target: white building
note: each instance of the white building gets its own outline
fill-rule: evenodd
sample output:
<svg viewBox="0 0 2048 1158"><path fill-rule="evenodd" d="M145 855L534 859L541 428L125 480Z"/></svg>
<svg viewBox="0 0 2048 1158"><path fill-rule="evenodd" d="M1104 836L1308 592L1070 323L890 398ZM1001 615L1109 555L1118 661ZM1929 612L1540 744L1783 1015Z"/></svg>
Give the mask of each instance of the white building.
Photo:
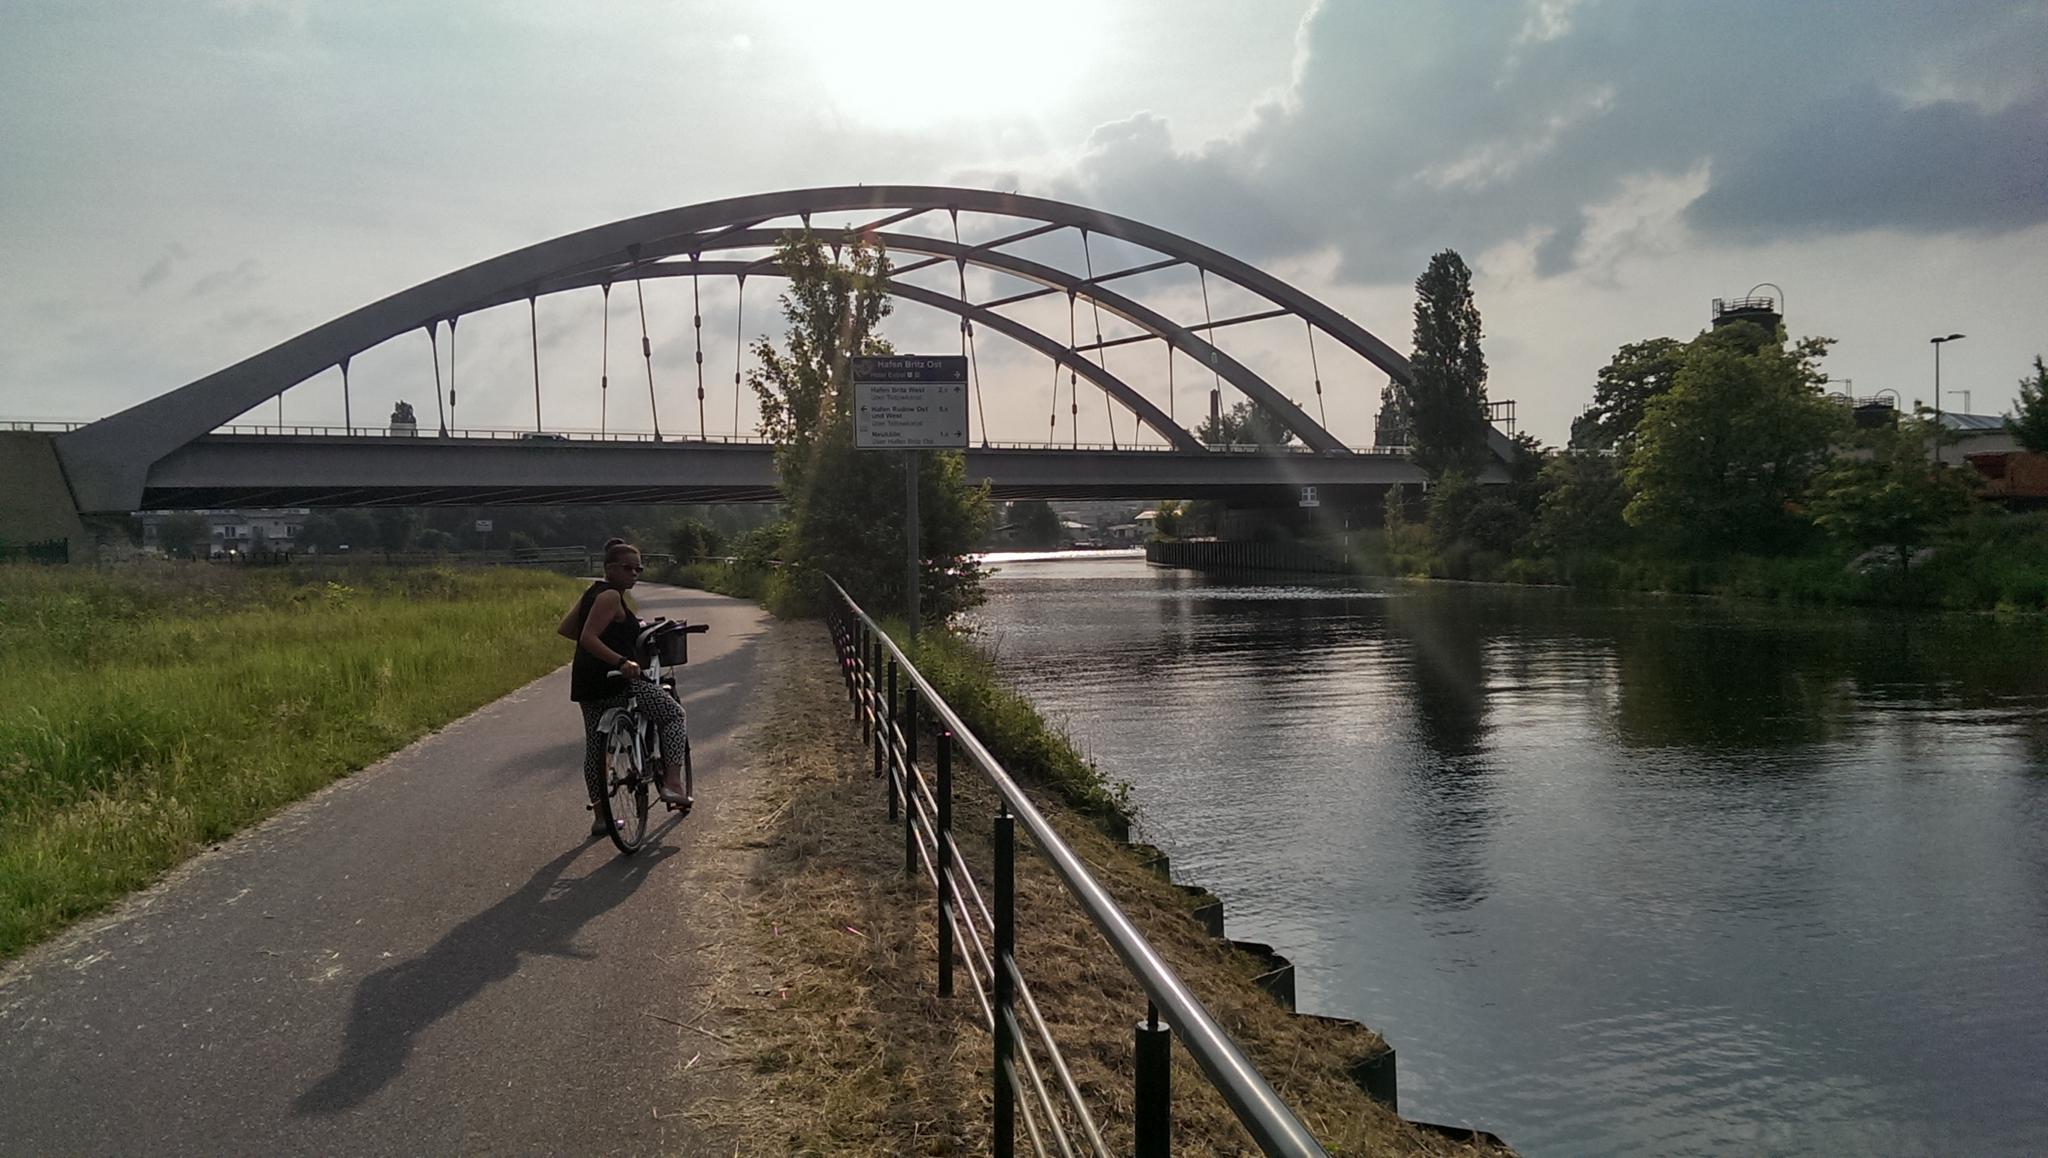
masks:
<svg viewBox="0 0 2048 1158"><path fill-rule="evenodd" d="M264 550L292 550L310 512L303 508L179 512L155 511L140 513L144 550L165 550L159 541L161 526L171 518L197 515L207 525L208 555L214 557Z"/></svg>

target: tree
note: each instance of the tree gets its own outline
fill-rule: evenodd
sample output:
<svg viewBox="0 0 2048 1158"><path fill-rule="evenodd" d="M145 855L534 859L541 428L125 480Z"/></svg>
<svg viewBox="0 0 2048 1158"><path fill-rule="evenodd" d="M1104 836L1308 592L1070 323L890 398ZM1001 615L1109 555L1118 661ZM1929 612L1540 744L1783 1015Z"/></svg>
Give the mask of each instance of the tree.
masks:
<svg viewBox="0 0 2048 1158"><path fill-rule="evenodd" d="M1915 550L1930 541L1935 533L1968 511L1971 496L1970 473L1929 462L1926 453L1926 424L1912 419L1898 425L1860 433L1858 440L1871 452L1868 459L1841 458L1816 477L1808 506L1815 523L1837 540L1862 548L1888 547L1895 549L1901 573L1908 568Z"/></svg>
<svg viewBox="0 0 2048 1158"><path fill-rule="evenodd" d="M210 550L210 529L204 517L195 513L181 512L166 516L157 526L157 541L161 550L174 557L205 558Z"/></svg>
<svg viewBox="0 0 2048 1158"><path fill-rule="evenodd" d="M377 542L387 554L403 552L411 548L423 522L418 509L408 508L388 507L377 508L372 516L376 527Z"/></svg>
<svg viewBox="0 0 2048 1158"><path fill-rule="evenodd" d="M1804 339L1792 352L1769 342L1752 351L1743 343L1710 331L1691 344L1669 389L1647 401L1624 476L1633 494L1624 512L1629 523L1696 550L1744 548L1766 551L1781 548L1800 525L1790 509L1824 459L1831 439L1846 429L1846 416L1819 391L1824 377L1816 363L1829 344L1827 339Z"/></svg>
<svg viewBox="0 0 2048 1158"><path fill-rule="evenodd" d="M315 511L310 514L302 525L296 542L299 546L315 552L331 551L344 541L338 520L334 516L323 511Z"/></svg>
<svg viewBox="0 0 2048 1158"><path fill-rule="evenodd" d="M694 558L719 555L722 551L724 536L716 529L698 518L686 518L672 527L667 536L668 550L679 564L685 564Z"/></svg>
<svg viewBox="0 0 2048 1158"><path fill-rule="evenodd" d="M1181 504L1175 501L1161 500L1155 504L1156 517L1154 523L1154 537L1172 540L1180 535L1184 512Z"/></svg>
<svg viewBox="0 0 2048 1158"><path fill-rule="evenodd" d="M2006 427L2023 449L2038 453L2048 453L2048 366L2038 354L2034 359L2032 376L2020 378L2015 414L2005 420Z"/></svg>
<svg viewBox="0 0 2048 1158"><path fill-rule="evenodd" d="M1214 446L1241 446L1280 447L1295 441L1295 435L1265 406L1246 400L1235 404L1228 410L1203 422L1196 430L1196 436L1203 443Z"/></svg>
<svg viewBox="0 0 2048 1158"><path fill-rule="evenodd" d="M1572 449L1551 459L1542 469L1543 492L1537 513L1536 542L1540 550L1553 554L1603 550L1620 544L1628 530L1623 514L1629 496L1624 486L1619 461L1610 453Z"/></svg>
<svg viewBox="0 0 2048 1158"><path fill-rule="evenodd" d="M1413 381L1403 393L1403 412L1417 464L1433 478L1450 471L1475 472L1484 463L1487 444L1485 409L1487 367L1481 346L1482 326L1470 285L1470 271L1456 251L1447 249L1433 256L1426 270L1415 282Z"/></svg>
<svg viewBox="0 0 2048 1158"><path fill-rule="evenodd" d="M784 558L802 565L809 598L821 597L818 575L831 574L854 596L880 613L907 605L903 559L906 455L857 450L854 445L851 388L845 376L849 357L890 353L891 347L873 331L889 310L886 256L863 239L830 254L809 231L787 235L776 254L790 286L780 299L788 326L782 351L764 338L754 345L758 366L748 379L761 401L763 430L776 445L776 463L784 494L790 496L791 520L783 544ZM982 570L970 555L991 523L986 488L968 485L962 453L928 451L917 455L921 537L919 581L923 617L934 624L982 601Z"/></svg>
<svg viewBox="0 0 2048 1158"><path fill-rule="evenodd" d="M1050 504L1042 500L1026 500L1013 503L1010 508L1010 521L1017 526L1017 541L1023 545L1033 547L1053 547L1059 545L1064 537L1061 520Z"/></svg>
<svg viewBox="0 0 2048 1158"><path fill-rule="evenodd" d="M1461 544L1504 554L1511 551L1528 524L1528 519L1499 487L1482 486L1467 473L1453 472L1442 475L1428 493L1428 521L1431 534L1441 552Z"/></svg>
<svg viewBox="0 0 2048 1158"><path fill-rule="evenodd" d="M1626 449L1632 441L1648 401L1668 391L1684 358L1688 345L1673 338L1659 337L1622 346L1596 377L1594 403L1571 424L1570 447L1585 450Z"/></svg>
<svg viewBox="0 0 2048 1158"><path fill-rule="evenodd" d="M379 540L379 527L375 518L366 511L350 509L339 512L334 518L341 539L338 546L350 547L357 552L372 549Z"/></svg>

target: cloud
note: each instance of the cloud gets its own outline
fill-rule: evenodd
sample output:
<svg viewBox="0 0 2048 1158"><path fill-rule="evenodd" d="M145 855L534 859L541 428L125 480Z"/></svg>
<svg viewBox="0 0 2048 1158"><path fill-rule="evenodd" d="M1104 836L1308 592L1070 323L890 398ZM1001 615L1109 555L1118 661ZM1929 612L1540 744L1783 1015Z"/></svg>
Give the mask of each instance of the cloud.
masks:
<svg viewBox="0 0 2048 1158"><path fill-rule="evenodd" d="M2048 221L2048 95L1988 113L1956 100L1906 108L1877 93L1817 104L1796 122L1716 165L1716 179L1690 210L1692 223L1709 230L1752 239L1893 227L1912 232L2002 232Z"/></svg>
<svg viewBox="0 0 2048 1158"><path fill-rule="evenodd" d="M265 276L259 262L253 258L246 258L229 267L213 271L197 279L190 288L190 296L197 298L205 297L224 292L241 292L252 289L263 281Z"/></svg>
<svg viewBox="0 0 2048 1158"><path fill-rule="evenodd" d="M1142 207L1146 220L1217 241L1252 260L1291 256L1334 244L1346 281L1404 282L1444 245L1475 253L1513 241L1539 237L1535 269L1548 277L1591 259L1582 240L1602 209L1647 187L1696 190L1697 202L1665 217L1711 240L1751 243L1882 229L1925 234L2007 232L2048 221L2048 88L2037 62L2048 48L2048 5L1962 0L1941 4L1801 7L1751 0L1711 5L1629 5L1560 0L1481 6L1402 0L1371 4L1324 0L1303 18L1292 81L1225 139L1178 145L1166 120L1145 112L1098 128L1057 186L1059 194L1107 207ZM1627 248L1610 227L1597 256L1612 261Z"/></svg>
<svg viewBox="0 0 2048 1158"><path fill-rule="evenodd" d="M169 277L174 267L189 255L182 245L172 242L159 257L146 268L138 278L131 292L139 295L147 292L163 282Z"/></svg>

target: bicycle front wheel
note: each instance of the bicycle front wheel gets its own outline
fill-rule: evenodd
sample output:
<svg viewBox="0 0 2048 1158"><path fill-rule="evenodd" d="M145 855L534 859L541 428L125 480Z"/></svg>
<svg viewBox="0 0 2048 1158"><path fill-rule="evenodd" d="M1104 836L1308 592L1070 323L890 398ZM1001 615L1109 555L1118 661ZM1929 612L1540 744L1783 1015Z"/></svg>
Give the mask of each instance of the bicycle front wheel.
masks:
<svg viewBox="0 0 2048 1158"><path fill-rule="evenodd" d="M645 838L649 790L647 776L634 764L629 755L622 753L607 753L607 791L597 804L614 843L622 853L631 854L638 850Z"/></svg>

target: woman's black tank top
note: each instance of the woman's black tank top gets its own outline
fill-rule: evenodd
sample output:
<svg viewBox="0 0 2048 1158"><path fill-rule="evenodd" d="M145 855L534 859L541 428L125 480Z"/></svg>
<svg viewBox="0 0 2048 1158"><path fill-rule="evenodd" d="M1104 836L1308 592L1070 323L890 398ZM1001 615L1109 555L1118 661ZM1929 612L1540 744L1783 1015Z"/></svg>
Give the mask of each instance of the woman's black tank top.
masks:
<svg viewBox="0 0 2048 1158"><path fill-rule="evenodd" d="M571 678L571 700L578 703L608 699L627 691L622 681L607 676L614 669L588 651L578 642L572 663ZM621 592L627 617L605 626L600 634L601 641L613 651L632 659L640 626L636 610ZM611 587L599 580L586 590L579 603L576 616L579 627L587 622L597 596Z"/></svg>

